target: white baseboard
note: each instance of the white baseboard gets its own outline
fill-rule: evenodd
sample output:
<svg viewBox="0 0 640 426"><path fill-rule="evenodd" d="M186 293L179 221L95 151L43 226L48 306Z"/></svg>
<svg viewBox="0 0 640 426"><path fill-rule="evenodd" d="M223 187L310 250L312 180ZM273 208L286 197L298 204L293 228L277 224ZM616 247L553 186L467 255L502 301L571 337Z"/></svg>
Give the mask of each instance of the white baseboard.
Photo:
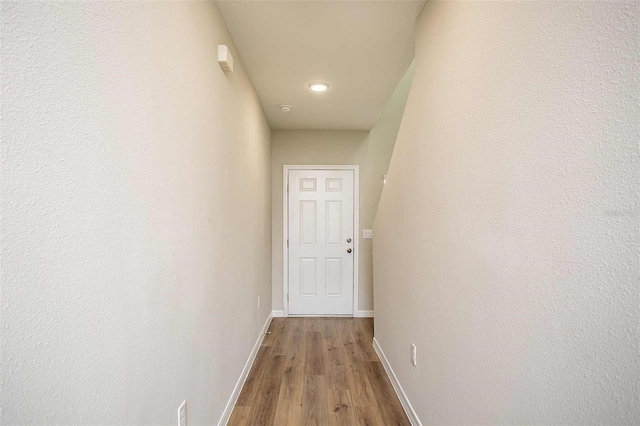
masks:
<svg viewBox="0 0 640 426"><path fill-rule="evenodd" d="M374 311L372 310L359 310L361 311L357 311L354 317L359 318L370 318L374 317ZM285 317L284 311L282 310L273 310L272 313L273 318L284 317ZM330 316L328 317L335 316L341 317L345 315L309 315L312 316Z"/></svg>
<svg viewBox="0 0 640 426"><path fill-rule="evenodd" d="M419 419L407 397L394 372L375 336L373 339L373 346L389 378L405 412L409 419L412 426L423 426Z"/></svg>
<svg viewBox="0 0 640 426"><path fill-rule="evenodd" d="M270 314L265 323L259 335L239 378L217 426L225 426L228 422L243 387L260 348L265 335L269 327L274 315Z"/></svg>

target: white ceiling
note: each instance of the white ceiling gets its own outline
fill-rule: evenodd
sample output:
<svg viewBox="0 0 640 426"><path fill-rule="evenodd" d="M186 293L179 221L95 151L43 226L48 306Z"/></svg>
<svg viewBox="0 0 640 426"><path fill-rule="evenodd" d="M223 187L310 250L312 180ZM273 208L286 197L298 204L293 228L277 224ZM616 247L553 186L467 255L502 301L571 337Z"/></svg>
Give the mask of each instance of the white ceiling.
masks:
<svg viewBox="0 0 640 426"><path fill-rule="evenodd" d="M424 1L370 1L220 1L218 5L271 124L273 129L352 129L367 130L372 128L386 103L414 57L414 23L424 5ZM308 83L318 80L328 82L330 89L322 94L308 90ZM280 104L289 104L294 108L288 113L281 113Z"/></svg>

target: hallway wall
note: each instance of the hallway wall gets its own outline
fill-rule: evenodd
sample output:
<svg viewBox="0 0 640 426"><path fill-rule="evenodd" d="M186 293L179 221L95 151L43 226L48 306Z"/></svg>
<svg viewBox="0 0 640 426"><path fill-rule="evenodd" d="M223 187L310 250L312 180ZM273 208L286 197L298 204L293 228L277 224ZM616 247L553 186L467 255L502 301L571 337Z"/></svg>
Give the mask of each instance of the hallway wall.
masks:
<svg viewBox="0 0 640 426"><path fill-rule="evenodd" d="M428 2L418 21L415 76L375 221L374 244L375 334L422 424L637 424L640 418L640 311L640 241L639 74L640 4L629 2ZM417 345L417 367L411 365L411 342Z"/></svg>
<svg viewBox="0 0 640 426"><path fill-rule="evenodd" d="M0 324L2 339L0 418L1 424L175 424L178 405L186 398L189 424L217 424L271 307L270 127L214 2L1 2L2 147L1 215L2 313ZM218 43L230 46L235 58L235 72L226 76L216 61ZM257 310L257 297L262 295L262 309Z"/></svg>
<svg viewBox="0 0 640 426"><path fill-rule="evenodd" d="M272 274L273 310L283 310L282 231L283 215L282 211L283 165L330 165L353 164L360 166L360 230L358 234L360 247L359 264L359 311L369 311L373 310L372 239L362 239L362 229L371 229L383 185L383 176L387 170L413 78L413 65L411 65L397 86L374 127L369 131L279 130L272 131L272 251L273 255Z"/></svg>

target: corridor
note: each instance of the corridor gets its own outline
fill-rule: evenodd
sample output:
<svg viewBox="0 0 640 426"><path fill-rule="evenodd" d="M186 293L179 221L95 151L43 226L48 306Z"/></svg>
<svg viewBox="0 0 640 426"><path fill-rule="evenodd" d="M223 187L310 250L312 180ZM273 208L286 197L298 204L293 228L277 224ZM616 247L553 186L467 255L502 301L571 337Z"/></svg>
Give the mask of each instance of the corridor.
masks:
<svg viewBox="0 0 640 426"><path fill-rule="evenodd" d="M429 1L425 0L325 1L68 1L0 1L0 425L252 425L640 425L640 42L640 1Z"/></svg>
<svg viewBox="0 0 640 426"><path fill-rule="evenodd" d="M406 425L410 424L371 344L373 336L373 319L339 318L308 318L275 318L264 340L229 422L229 426L242 425Z"/></svg>

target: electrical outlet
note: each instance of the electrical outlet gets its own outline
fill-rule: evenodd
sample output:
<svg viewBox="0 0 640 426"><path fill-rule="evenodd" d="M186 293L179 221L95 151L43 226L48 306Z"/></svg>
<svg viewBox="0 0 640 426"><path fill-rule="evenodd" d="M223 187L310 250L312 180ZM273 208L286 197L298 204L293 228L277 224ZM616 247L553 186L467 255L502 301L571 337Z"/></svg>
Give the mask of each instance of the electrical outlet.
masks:
<svg viewBox="0 0 640 426"><path fill-rule="evenodd" d="M187 426L187 413L186 400L181 403L178 409L178 426Z"/></svg>
<svg viewBox="0 0 640 426"><path fill-rule="evenodd" d="M262 297L258 296L258 309L260 309L261 303L261 298Z"/></svg>
<svg viewBox="0 0 640 426"><path fill-rule="evenodd" d="M417 350L415 344L412 343L411 346L411 360L414 366L417 366Z"/></svg>

